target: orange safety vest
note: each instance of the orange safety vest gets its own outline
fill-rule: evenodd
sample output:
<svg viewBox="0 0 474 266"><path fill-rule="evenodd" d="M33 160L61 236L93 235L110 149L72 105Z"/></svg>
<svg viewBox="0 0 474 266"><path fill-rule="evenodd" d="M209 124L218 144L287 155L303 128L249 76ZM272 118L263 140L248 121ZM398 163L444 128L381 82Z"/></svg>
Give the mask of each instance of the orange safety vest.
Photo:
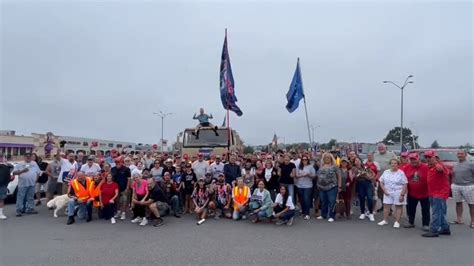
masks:
<svg viewBox="0 0 474 266"><path fill-rule="evenodd" d="M91 181L89 185L88 184L88 189L90 197L94 199L93 203L93 207L98 208L100 207L100 202L99 200L95 200L95 198L99 197L101 192L101 183L94 187L95 183L94 181Z"/></svg>
<svg viewBox="0 0 474 266"><path fill-rule="evenodd" d="M76 197L84 202L85 202L89 199L90 195L88 190L77 180L79 179L73 179L73 182L72 180L71 185L75 193ZM86 177L86 187L88 188L92 182L90 179Z"/></svg>
<svg viewBox="0 0 474 266"><path fill-rule="evenodd" d="M235 187L234 188L233 194L234 198L234 202L235 201L240 204L244 203L248 198L250 191L249 187L245 186L243 187L242 192L238 192L240 191L238 186L237 186Z"/></svg>

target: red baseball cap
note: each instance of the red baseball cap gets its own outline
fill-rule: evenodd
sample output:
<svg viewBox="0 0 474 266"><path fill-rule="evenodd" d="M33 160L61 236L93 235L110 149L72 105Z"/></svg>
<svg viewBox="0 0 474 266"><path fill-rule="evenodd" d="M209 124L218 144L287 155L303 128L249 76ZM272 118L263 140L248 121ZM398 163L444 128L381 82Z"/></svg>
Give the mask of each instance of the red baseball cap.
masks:
<svg viewBox="0 0 474 266"><path fill-rule="evenodd" d="M437 157L438 157L438 155L436 151L432 150L427 150L429 151L425 151L424 155L426 158Z"/></svg>
<svg viewBox="0 0 474 266"><path fill-rule="evenodd" d="M186 161L189 157L189 155L187 154L183 154L183 157Z"/></svg>
<svg viewBox="0 0 474 266"><path fill-rule="evenodd" d="M400 156L404 158L407 158L409 155L409 153L407 152L402 152Z"/></svg>
<svg viewBox="0 0 474 266"><path fill-rule="evenodd" d="M419 156L418 153L414 152L413 153L409 153L408 156L409 159L418 160L419 160Z"/></svg>

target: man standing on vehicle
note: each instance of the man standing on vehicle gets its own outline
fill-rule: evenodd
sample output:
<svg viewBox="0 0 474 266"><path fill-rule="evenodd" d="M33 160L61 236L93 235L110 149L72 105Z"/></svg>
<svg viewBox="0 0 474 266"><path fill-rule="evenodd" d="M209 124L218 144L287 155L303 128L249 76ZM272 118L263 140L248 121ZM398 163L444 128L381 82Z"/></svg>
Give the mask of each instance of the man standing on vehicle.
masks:
<svg viewBox="0 0 474 266"><path fill-rule="evenodd" d="M466 161L466 151L462 150L457 151L457 155L459 162L454 165L453 172L453 183L451 187L453 196L456 202L456 209L457 219L453 222L456 224L462 224L463 204L463 200L467 203L469 207L471 220L470 223L470 228L474 228L474 163Z"/></svg>
<svg viewBox="0 0 474 266"><path fill-rule="evenodd" d="M37 214L38 212L34 209L34 205L35 183L41 172L36 162L32 161L32 157L31 153L26 153L24 162L19 163L15 166L15 170L13 171L13 175L18 175L18 187L16 203L16 216L19 217L23 215L23 213L30 214Z"/></svg>
<svg viewBox="0 0 474 266"><path fill-rule="evenodd" d="M6 159L2 152L0 152L0 220L4 220L8 218L3 214L4 202L5 198L6 200L7 194L7 187L11 179L11 171L13 170L13 166L9 164L7 164Z"/></svg>
<svg viewBox="0 0 474 266"><path fill-rule="evenodd" d="M204 113L204 109L202 108L200 108L200 114L196 116L196 114L194 114L193 119L199 121L199 123L196 127L196 129L192 134L196 136L196 139L199 139L199 132L200 128L205 127L211 127L214 132L216 136L220 136L219 135L217 131L218 127L210 123L209 120L213 118L212 114L208 115Z"/></svg>

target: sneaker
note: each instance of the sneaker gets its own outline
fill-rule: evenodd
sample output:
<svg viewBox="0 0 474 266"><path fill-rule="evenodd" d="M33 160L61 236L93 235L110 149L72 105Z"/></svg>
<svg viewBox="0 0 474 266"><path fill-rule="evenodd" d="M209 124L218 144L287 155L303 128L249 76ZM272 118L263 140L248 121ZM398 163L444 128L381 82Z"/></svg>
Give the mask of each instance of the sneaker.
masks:
<svg viewBox="0 0 474 266"><path fill-rule="evenodd" d="M75 221L74 216L69 216L67 221L67 225L71 225L71 224L75 223Z"/></svg>
<svg viewBox="0 0 474 266"><path fill-rule="evenodd" d="M422 230L423 228L423 231L429 232L430 231L430 227L428 226L423 226Z"/></svg>
<svg viewBox="0 0 474 266"><path fill-rule="evenodd" d="M117 212L114 216L115 219L118 219L120 216L120 212Z"/></svg>
<svg viewBox="0 0 474 266"><path fill-rule="evenodd" d="M388 224L388 222L384 220L383 220L377 224L380 226L383 226Z"/></svg>
<svg viewBox="0 0 474 266"><path fill-rule="evenodd" d="M246 220L248 218L246 217L248 216L244 215L242 217L243 220Z"/></svg>
<svg viewBox="0 0 474 266"><path fill-rule="evenodd" d="M181 218L180 214L176 213L174 213L174 217L177 218Z"/></svg>
<svg viewBox="0 0 474 266"><path fill-rule="evenodd" d="M0 220L4 220L8 218L3 214L0 215Z"/></svg>
<svg viewBox="0 0 474 266"><path fill-rule="evenodd" d="M20 212L17 212L16 215L16 217L20 217L24 215Z"/></svg>
<svg viewBox="0 0 474 266"><path fill-rule="evenodd" d="M285 222L286 221L280 220L279 220L274 224L279 225L283 225Z"/></svg>
<svg viewBox="0 0 474 266"><path fill-rule="evenodd" d="M399 227L400 229L400 223L399 222L395 222L393 226L393 227L398 229Z"/></svg>
<svg viewBox="0 0 474 266"><path fill-rule="evenodd" d="M450 230L443 230L445 231L441 231L440 230L439 235L451 235L451 234Z"/></svg>
<svg viewBox="0 0 474 266"><path fill-rule="evenodd" d="M408 224L403 226L405 227L403 228L415 228L415 225L413 224Z"/></svg>
<svg viewBox="0 0 474 266"><path fill-rule="evenodd" d="M153 226L156 227L158 227L164 224L164 223L163 219L159 218L155 221L155 222Z"/></svg>
<svg viewBox="0 0 474 266"><path fill-rule="evenodd" d="M37 206L41 205L41 201L38 200L35 204L35 206Z"/></svg>
<svg viewBox="0 0 474 266"><path fill-rule="evenodd" d="M431 237L429 238L434 237L439 237L439 234L438 233L428 232L423 234L422 233L422 237Z"/></svg>
<svg viewBox="0 0 474 266"><path fill-rule="evenodd" d="M120 220L125 220L126 218L126 213L124 212L122 212L120 218Z"/></svg>
<svg viewBox="0 0 474 266"><path fill-rule="evenodd" d="M319 216L315 219L320 220L324 219L323 218L322 216Z"/></svg>
<svg viewBox="0 0 474 266"><path fill-rule="evenodd" d="M38 211L34 210L30 210L25 213L27 214L38 214Z"/></svg>
<svg viewBox="0 0 474 266"><path fill-rule="evenodd" d="M135 219L131 220L131 223L141 223L142 222L142 218L140 217L136 217Z"/></svg>
<svg viewBox="0 0 474 266"><path fill-rule="evenodd" d="M359 217L360 220L364 220L366 218L365 214L361 214Z"/></svg>
<svg viewBox="0 0 474 266"><path fill-rule="evenodd" d="M331 223L335 221L334 220L333 218L329 218L328 221L329 222Z"/></svg>
<svg viewBox="0 0 474 266"><path fill-rule="evenodd" d="M111 221L111 224L115 224L116 222L116 220L113 216L110 221Z"/></svg>
<svg viewBox="0 0 474 266"><path fill-rule="evenodd" d="M375 221L374 215L373 214L369 214L368 216L370 221L373 222Z"/></svg>
<svg viewBox="0 0 474 266"><path fill-rule="evenodd" d="M309 215L305 215L304 218L306 220L310 220L310 216Z"/></svg>
<svg viewBox="0 0 474 266"><path fill-rule="evenodd" d="M293 223L294 218L292 216L286 223L287 226L291 226Z"/></svg>
<svg viewBox="0 0 474 266"><path fill-rule="evenodd" d="M139 225L142 226L146 226L148 224L148 220L145 218L143 218Z"/></svg>

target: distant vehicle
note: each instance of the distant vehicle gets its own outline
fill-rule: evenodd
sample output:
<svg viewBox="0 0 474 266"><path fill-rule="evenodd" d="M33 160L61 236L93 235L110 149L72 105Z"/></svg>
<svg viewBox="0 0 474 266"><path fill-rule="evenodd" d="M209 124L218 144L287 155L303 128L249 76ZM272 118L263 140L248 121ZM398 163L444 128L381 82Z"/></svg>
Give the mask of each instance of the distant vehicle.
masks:
<svg viewBox="0 0 474 266"><path fill-rule="evenodd" d="M474 149L471 149L467 152L472 156L474 156Z"/></svg>
<svg viewBox="0 0 474 266"><path fill-rule="evenodd" d="M6 202L8 202L15 203L16 201L18 189L18 175L11 175L12 180L11 180L7 186L7 195ZM43 186L41 186L40 190L42 197L45 195L46 187L44 184ZM19 163L17 162L10 162L14 167ZM36 197L36 192L35 194L35 199Z"/></svg>
<svg viewBox="0 0 474 266"><path fill-rule="evenodd" d="M199 134L199 139L193 134L196 128L190 128L186 129L179 135L178 142L180 142L180 151L181 155L186 154L193 156L199 153L204 154L207 158L210 154L219 155L223 155L227 153L228 139L229 132L227 127L222 127L217 129L219 136L216 136L214 132L211 128L204 127L200 129ZM235 130L231 130L230 137L231 140L230 145L230 151L237 151L241 152L243 149L243 144L238 134Z"/></svg>

